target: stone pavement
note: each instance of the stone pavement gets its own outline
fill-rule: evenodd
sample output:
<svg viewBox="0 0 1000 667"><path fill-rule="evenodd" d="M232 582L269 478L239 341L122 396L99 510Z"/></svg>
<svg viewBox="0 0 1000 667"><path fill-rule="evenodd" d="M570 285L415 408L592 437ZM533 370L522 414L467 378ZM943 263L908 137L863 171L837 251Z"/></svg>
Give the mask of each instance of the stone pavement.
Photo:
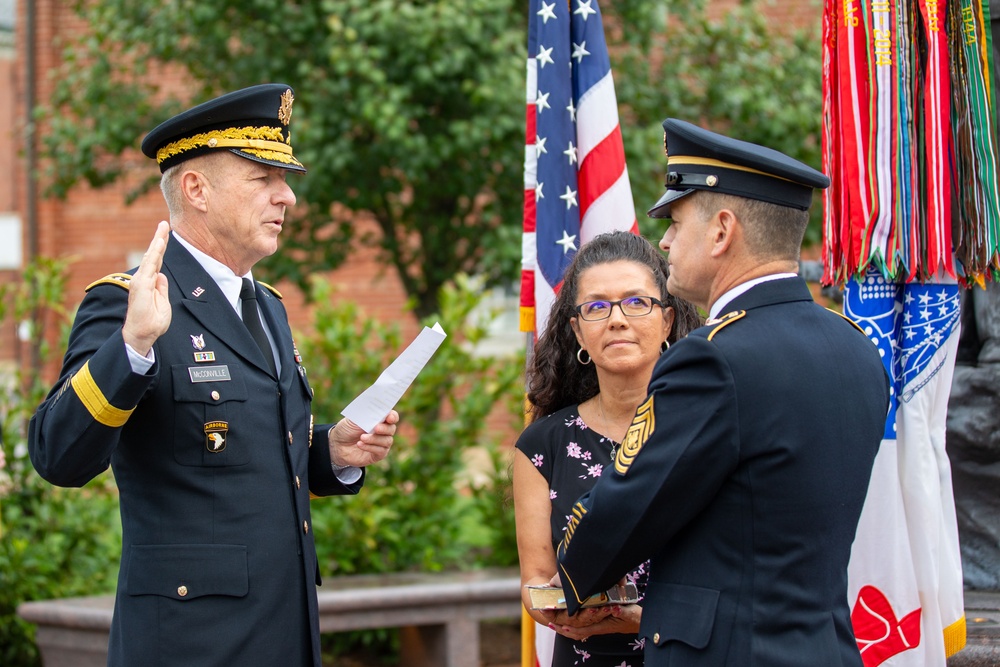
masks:
<svg viewBox="0 0 1000 667"><path fill-rule="evenodd" d="M948 667L1000 667L1000 591L979 591L965 590L965 597L967 632L967 643L965 648L948 660Z"/></svg>

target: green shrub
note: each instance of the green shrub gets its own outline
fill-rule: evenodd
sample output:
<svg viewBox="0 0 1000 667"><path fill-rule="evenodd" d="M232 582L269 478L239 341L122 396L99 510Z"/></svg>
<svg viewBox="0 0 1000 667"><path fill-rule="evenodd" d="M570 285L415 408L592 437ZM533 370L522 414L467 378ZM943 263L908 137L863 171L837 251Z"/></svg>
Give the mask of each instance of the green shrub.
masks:
<svg viewBox="0 0 1000 667"><path fill-rule="evenodd" d="M485 323L470 320L479 297L465 279L445 288L440 295L441 313L422 324L432 325L437 320L449 335L397 406L402 421L389 458L371 468L361 494L313 501L312 509L321 572L325 575L456 569L515 564L512 516L498 524L498 515L512 515L510 507L486 508L485 497L505 496L508 444L486 430L486 418L499 402L508 407L511 425L516 428L523 371L523 354L504 359L475 356L469 349L485 337ZM328 284L316 280L313 297L318 305L314 319L315 333L298 341L316 394L313 409L318 419L336 421L342 408L372 382L403 346L398 327L366 319L353 302L337 302ZM471 454L482 460L475 477L469 474Z"/></svg>
<svg viewBox="0 0 1000 667"><path fill-rule="evenodd" d="M5 465L0 470L0 663L8 667L27 667L41 664L34 641L34 627L17 618L16 609L22 601L104 593L114 590L121 542L116 489L108 473L100 476L82 489L56 489L39 478L27 458L26 425L47 389L30 371L30 365L3 378L0 411ZM66 317L61 305L66 281L66 261L40 260L25 268L21 281L0 286L0 322L7 326L28 326L30 345L38 346L27 357L48 358L51 350L47 327L57 326L65 337Z"/></svg>
<svg viewBox="0 0 1000 667"><path fill-rule="evenodd" d="M320 569L325 577L340 574L469 569L485 566L512 565L517 563L512 507L508 501L509 487L509 439L520 420L524 360L522 353L507 359L478 357L469 350L486 335L484 323L473 321L472 313L480 298L468 280L461 279L440 293L441 314L422 323L430 326L437 320L449 335L396 407L402 419L390 456L370 469L361 494L313 500L312 512ZM364 316L355 303L338 301L327 282L313 281L313 297L318 306L314 316L314 334L298 340L316 396L313 409L318 419L336 421L342 408L372 383L408 341L402 341L398 327L379 323ZM391 659L397 649L397 632L385 629L325 636L324 649L335 654L362 644L370 649L372 660ZM501 436L486 431L487 417L497 403L505 406L512 428Z"/></svg>

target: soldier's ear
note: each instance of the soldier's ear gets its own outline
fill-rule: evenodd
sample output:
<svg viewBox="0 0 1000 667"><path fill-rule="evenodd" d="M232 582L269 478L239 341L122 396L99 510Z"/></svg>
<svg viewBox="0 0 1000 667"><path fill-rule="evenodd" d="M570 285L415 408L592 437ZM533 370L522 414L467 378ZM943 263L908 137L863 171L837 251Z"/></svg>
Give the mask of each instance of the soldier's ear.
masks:
<svg viewBox="0 0 1000 667"><path fill-rule="evenodd" d="M194 169L187 169L179 176L179 183L182 195L186 203L193 208L203 213L207 212L211 187L210 182L205 173Z"/></svg>
<svg viewBox="0 0 1000 667"><path fill-rule="evenodd" d="M731 248L739 235L742 234L742 228L736 215L732 210L724 208L718 210L712 217L709 222L712 247L711 252L713 257L720 257Z"/></svg>

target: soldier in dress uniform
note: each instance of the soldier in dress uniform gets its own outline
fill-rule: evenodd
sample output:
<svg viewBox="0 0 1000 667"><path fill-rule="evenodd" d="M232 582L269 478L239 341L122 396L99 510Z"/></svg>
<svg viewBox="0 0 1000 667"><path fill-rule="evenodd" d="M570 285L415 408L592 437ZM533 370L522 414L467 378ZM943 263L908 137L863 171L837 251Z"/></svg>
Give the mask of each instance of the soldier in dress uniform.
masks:
<svg viewBox="0 0 1000 667"><path fill-rule="evenodd" d="M827 176L774 150L723 136L672 118L663 123L668 156L667 191L648 214L673 220L659 246L669 253L669 292L698 306L710 315L706 325L670 347L655 366L647 395L612 466L576 505L558 554L560 575L571 614L585 597L613 585L636 564L652 558L640 629L647 667L672 665L722 667L862 666L852 630L847 595L847 563L888 409L889 382L875 345L849 320L816 304L796 269L814 189L830 185Z"/></svg>
<svg viewBox="0 0 1000 667"><path fill-rule="evenodd" d="M296 203L285 174L306 171L293 154L289 130L294 92L284 84L265 84L226 94L182 113L156 127L142 142L142 152L158 162L171 222L161 222L138 268L101 278L89 286L74 322L60 378L30 422L29 453L42 477L59 486L82 486L111 465L119 488L124 543L109 650L109 665L320 666L316 585L320 584L309 505L310 497L358 493L366 465L382 460L390 449L398 416L394 411L368 434L345 418L336 424L316 424L310 409L313 394L277 290L252 278L254 263L275 252L286 210Z"/></svg>

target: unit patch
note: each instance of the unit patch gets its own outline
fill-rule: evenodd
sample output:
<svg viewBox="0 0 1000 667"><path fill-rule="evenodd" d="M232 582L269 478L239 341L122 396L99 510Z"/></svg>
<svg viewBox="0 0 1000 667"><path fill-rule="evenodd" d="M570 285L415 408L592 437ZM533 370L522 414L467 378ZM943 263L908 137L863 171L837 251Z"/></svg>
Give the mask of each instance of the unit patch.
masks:
<svg viewBox="0 0 1000 667"><path fill-rule="evenodd" d="M206 435L206 447L209 452L214 453L219 453L225 450L227 444L228 422L224 421L212 421L204 424L204 431Z"/></svg>
<svg viewBox="0 0 1000 667"><path fill-rule="evenodd" d="M645 402L638 407L636 415L626 434L615 460L615 470L620 474L624 475L627 471L635 457L652 434L655 428L655 419L653 407L653 398L651 394Z"/></svg>

